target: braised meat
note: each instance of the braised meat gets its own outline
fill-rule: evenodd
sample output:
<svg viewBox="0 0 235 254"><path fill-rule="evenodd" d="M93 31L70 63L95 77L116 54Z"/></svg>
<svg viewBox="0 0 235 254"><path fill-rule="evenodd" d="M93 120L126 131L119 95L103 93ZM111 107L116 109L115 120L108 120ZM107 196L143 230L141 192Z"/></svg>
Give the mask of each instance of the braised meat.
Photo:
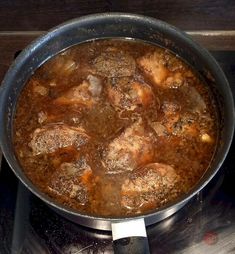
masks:
<svg viewBox="0 0 235 254"><path fill-rule="evenodd" d="M84 129L76 127L77 128L73 127L62 124L56 124L52 125L47 125L41 128L37 128L33 133L32 135L32 139L29 145L32 149L34 155L37 155L47 153L51 153L57 150L57 149L66 147L70 146L74 146L78 149L88 141L89 137L86 133Z"/></svg>
<svg viewBox="0 0 235 254"><path fill-rule="evenodd" d="M179 184L180 182L180 178L177 174L173 167L165 164L157 163L153 163L145 166L139 169L135 170L123 184L121 188L121 196L122 194L121 202L122 206L128 209L140 211L142 207L142 209L151 209L157 206L161 206L166 203L175 198L181 192Z"/></svg>
<svg viewBox="0 0 235 254"><path fill-rule="evenodd" d="M129 54L124 52L118 48L113 47L109 47L96 58L95 59L93 63L97 72L99 75L111 78L114 77L124 77L131 76L134 74L136 66L134 58L129 55Z"/></svg>
<svg viewBox="0 0 235 254"><path fill-rule="evenodd" d="M162 113L163 113L161 117L159 117L160 122L156 123L151 123L151 125L158 135L162 136L163 135L173 135L188 139L197 138L201 139L202 142L208 142L206 141L212 142L213 138L212 139L205 128L205 121L209 126L212 120L209 114L203 114L205 107L205 103L202 99L198 92L194 89L190 89L186 88L186 89L182 87L185 93L187 91L192 93L186 95L188 99L184 102L184 107L188 107L186 113L179 104L175 102L166 100L161 106Z"/></svg>
<svg viewBox="0 0 235 254"><path fill-rule="evenodd" d="M92 171L90 167L84 158L81 159L73 163L63 162L60 167L52 176L48 187L49 191L53 192L58 195L71 198L77 200L80 204L85 205L89 200L89 190L91 187L93 178Z"/></svg>
<svg viewBox="0 0 235 254"><path fill-rule="evenodd" d="M145 128L141 120L129 126L126 130L125 129L120 136L114 139L108 146L104 153L104 162L106 166L107 173L112 174L120 173L127 171L131 171L136 168L152 161L154 157L154 135Z"/></svg>
<svg viewBox="0 0 235 254"><path fill-rule="evenodd" d="M156 87L165 88L177 88L183 85L187 81L187 77L188 78L194 77L191 71L177 59L170 56L169 53L163 50L157 50L152 53L147 54L138 59L138 63L140 68L153 82Z"/></svg>
<svg viewBox="0 0 235 254"><path fill-rule="evenodd" d="M54 100L54 103L58 105L80 105L88 107L88 108L94 106L92 105L96 104L99 99L100 95L102 91L102 87L101 80L93 75L89 75L88 78L79 85L71 88L61 96Z"/></svg>
<svg viewBox="0 0 235 254"><path fill-rule="evenodd" d="M154 94L151 87L145 83L143 83L127 79L115 79L108 87L108 98L111 104L117 109L124 110L133 111L137 110L141 108L146 108L151 105L154 105L156 102Z"/></svg>

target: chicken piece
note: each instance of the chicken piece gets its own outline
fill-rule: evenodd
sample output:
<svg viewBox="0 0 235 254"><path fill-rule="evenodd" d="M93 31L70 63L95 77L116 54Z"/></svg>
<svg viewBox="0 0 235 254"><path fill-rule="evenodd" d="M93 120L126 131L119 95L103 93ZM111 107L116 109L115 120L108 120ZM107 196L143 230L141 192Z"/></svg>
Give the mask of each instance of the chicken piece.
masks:
<svg viewBox="0 0 235 254"><path fill-rule="evenodd" d="M181 86L184 84L185 78L186 76L190 76L190 72L185 72L185 75L183 75L184 71L185 71L183 66L181 65L177 68L170 68L168 67L170 58L167 52L163 51L155 51L154 53L150 53L138 59L138 64L140 68L153 82L156 86L156 87L165 88L176 88Z"/></svg>
<svg viewBox="0 0 235 254"><path fill-rule="evenodd" d="M68 197L74 199L80 203L78 204L85 205L89 201L88 196L89 198L89 191L93 185L93 174L91 169L84 158L82 158L75 162L69 162L62 163L59 169L55 171L51 178L49 186L49 191L57 195L62 196Z"/></svg>
<svg viewBox="0 0 235 254"><path fill-rule="evenodd" d="M163 124L163 125L166 129L166 133L169 134L176 135L174 136L179 136L187 138L190 138L199 137L200 133L200 125L193 115L185 114L180 117L179 115L173 115L169 117L164 119Z"/></svg>
<svg viewBox="0 0 235 254"><path fill-rule="evenodd" d="M181 87L184 83L185 82L185 78L182 72L178 71L176 72L169 72L169 76L168 76L163 84L164 87L167 88L177 88Z"/></svg>
<svg viewBox="0 0 235 254"><path fill-rule="evenodd" d="M88 75L87 80L84 81L79 85L71 88L61 96L54 100L54 103L60 105L81 105L85 106L89 108L96 104L101 94L102 90L101 80L96 77L92 75Z"/></svg>
<svg viewBox="0 0 235 254"><path fill-rule="evenodd" d="M131 210L148 209L159 207L172 200L177 197L181 190L181 186L179 185L180 179L175 170L172 166L164 164L158 163L153 163L145 166L134 171L130 174L129 178L125 180L121 187L121 205L126 208Z"/></svg>
<svg viewBox="0 0 235 254"><path fill-rule="evenodd" d="M167 77L168 77L169 73L168 69L165 67L166 63L165 63L163 54L157 51L153 52L155 53L145 55L138 60L138 63L142 71L152 79L157 86L164 86L163 84Z"/></svg>
<svg viewBox="0 0 235 254"><path fill-rule="evenodd" d="M175 124L174 124L172 133L175 135L182 136L189 138L194 137L199 137L200 133L200 125L198 121L193 114L183 114Z"/></svg>
<svg viewBox="0 0 235 254"><path fill-rule="evenodd" d="M151 88L151 87L146 84L135 81L131 81L126 83L124 87L123 85L117 82L116 85L109 85L108 88L108 98L110 102L115 108L129 110L127 111L132 111L136 109L137 107L141 107L146 108L155 102L155 97Z"/></svg>
<svg viewBox="0 0 235 254"><path fill-rule="evenodd" d="M199 137L200 133L200 126L198 117L194 114L181 111L181 108L177 103L169 101L166 101L162 104L161 109L164 114L162 118L160 123L165 127L165 133L177 136L185 137L186 138Z"/></svg>
<svg viewBox="0 0 235 254"><path fill-rule="evenodd" d="M29 145L32 149L33 153L33 155L37 155L42 154L55 152L57 149L66 147L73 146L77 149L79 149L83 144L87 143L89 137L86 133L84 129L79 127L73 127L63 124L50 124L52 125L47 125L41 128L37 128L32 134L32 139L29 144Z"/></svg>
<svg viewBox="0 0 235 254"><path fill-rule="evenodd" d="M96 70L99 75L104 76L109 78L116 77L125 77L132 76L135 72L136 65L133 57L129 55L117 48L111 47L109 47L96 58L95 58L93 63Z"/></svg>
<svg viewBox="0 0 235 254"><path fill-rule="evenodd" d="M103 153L104 160L107 170L107 174L115 174L133 170L138 167L152 161L155 153L154 148L154 143L155 141L153 133L146 129L142 122L138 121L126 129L124 131L120 136L116 138L108 145L107 150Z"/></svg>

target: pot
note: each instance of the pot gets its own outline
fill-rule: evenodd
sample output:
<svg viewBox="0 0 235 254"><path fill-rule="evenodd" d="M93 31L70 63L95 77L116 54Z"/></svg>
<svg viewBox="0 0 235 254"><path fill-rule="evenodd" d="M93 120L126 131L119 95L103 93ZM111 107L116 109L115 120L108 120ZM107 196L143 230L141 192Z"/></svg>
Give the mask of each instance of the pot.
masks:
<svg viewBox="0 0 235 254"><path fill-rule="evenodd" d="M126 253L146 253L149 251L147 246L145 226L155 223L173 214L182 207L209 182L219 169L223 162L227 154L233 137L235 114L232 94L227 80L223 72L215 60L208 51L201 47L189 38L185 33L174 27L162 21L151 18L138 15L119 13L106 13L100 14L90 15L69 21L58 26L49 31L47 34L40 37L23 50L11 66L5 76L0 89L0 142L3 153L10 166L16 175L27 188L46 203L57 212L68 219L85 226L98 229L107 230L112 230L114 239L114 249L117 251L126 251ZM12 138L13 133L12 128L16 105L19 95L26 82L38 67L46 61L61 51L74 45L83 42L103 38L114 38L137 39L165 47L172 51L187 61L206 81L215 97L218 108L220 132L216 151L210 167L196 185L185 195L161 208L143 215L137 216L131 216L124 218L111 218L91 216L77 212L56 202L38 190L25 175L15 156ZM131 240L127 237L134 237Z"/></svg>

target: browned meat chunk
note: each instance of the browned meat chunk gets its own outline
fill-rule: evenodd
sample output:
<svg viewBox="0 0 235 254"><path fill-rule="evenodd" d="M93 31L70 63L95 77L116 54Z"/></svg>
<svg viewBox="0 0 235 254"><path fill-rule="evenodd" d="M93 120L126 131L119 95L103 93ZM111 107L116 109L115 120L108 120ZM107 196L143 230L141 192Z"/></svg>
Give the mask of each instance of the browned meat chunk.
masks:
<svg viewBox="0 0 235 254"><path fill-rule="evenodd" d="M157 85L162 86L164 81L165 81L169 74L169 72L167 68L165 67L165 63L163 59L162 60L163 55L157 51L152 54L148 54L144 56L138 60L138 63L140 67L146 75L147 74L156 84Z"/></svg>
<svg viewBox="0 0 235 254"><path fill-rule="evenodd" d="M112 77L124 77L131 76L134 74L135 70L136 67L134 58L127 54L117 48L112 47L108 47L106 51L102 52L94 61L93 63L96 70L100 75L111 78Z"/></svg>
<svg viewBox="0 0 235 254"><path fill-rule="evenodd" d="M166 88L175 88L179 87L183 85L185 81L185 78L189 77L191 79L192 75L191 71L186 70L183 66L179 64L179 59L174 59L174 61L170 60L172 57L169 56L169 53L162 51L156 51L152 53L149 53L139 59L138 60L138 64L140 68L153 82L157 87ZM175 69L174 65L178 67ZM175 64L174 62L178 62L178 63Z"/></svg>
<svg viewBox="0 0 235 254"><path fill-rule="evenodd" d="M113 174L127 171L131 171L140 166L152 161L154 156L154 137L152 133L145 129L144 125L140 121L135 123L126 129L120 136L116 138L109 144L107 149L104 154L104 162L107 168L107 173Z"/></svg>
<svg viewBox="0 0 235 254"><path fill-rule="evenodd" d="M36 155L55 152L57 149L72 146L76 147L78 149L84 144L88 142L89 136L84 132L86 131L82 128L77 127L73 127L63 124L51 124L35 130L32 135L32 139L29 145L32 149L34 155Z"/></svg>
<svg viewBox="0 0 235 254"><path fill-rule="evenodd" d="M160 122L156 123L150 123L151 126L155 131L158 136L173 135L181 138L194 139L196 138L202 142L207 143L213 143L214 140L204 127L209 125L212 120L209 114L202 114L206 109L206 105L204 101L199 94L195 88L182 88L186 94L187 91L189 99L185 102L188 112L183 112L177 103L166 101L163 104L161 108L164 114Z"/></svg>
<svg viewBox="0 0 235 254"><path fill-rule="evenodd" d="M161 206L173 199L181 192L179 182L179 177L176 173L173 167L165 164L156 163L152 163L145 166L132 172L127 180L126 179L121 188L121 202L122 206L126 208L131 210L133 209L138 211L140 208L143 209L145 208L148 209Z"/></svg>
<svg viewBox="0 0 235 254"><path fill-rule="evenodd" d="M177 72L170 72L169 75L163 84L163 87L166 88L176 88L180 87L184 84L185 80L183 72L179 71L175 71Z"/></svg>
<svg viewBox="0 0 235 254"><path fill-rule="evenodd" d="M151 88L149 85L135 81L131 81L124 84L118 82L114 85L109 85L108 88L108 97L110 102L115 108L129 110L127 111L132 111L138 108L139 107L145 108L155 103L155 97Z"/></svg>
<svg viewBox="0 0 235 254"><path fill-rule="evenodd" d="M64 105L80 105L88 107L92 107L93 105L97 103L101 94L102 90L101 80L98 78L92 75L88 75L87 80L83 81L80 85L72 87L65 93L56 99L54 101L55 104Z"/></svg>
<svg viewBox="0 0 235 254"><path fill-rule="evenodd" d="M200 123L199 125L198 120L194 115L188 114L183 114L176 123L175 122L172 129L172 133L179 136L191 138L189 137L196 137L200 135Z"/></svg>
<svg viewBox="0 0 235 254"><path fill-rule="evenodd" d="M75 162L67 163L68 162L62 163L59 169L55 171L51 178L51 180L48 188L50 192L55 194L59 196L63 196L66 198L70 198L74 199L78 201L80 205L85 205L88 201L89 191L92 185L93 180L93 176L92 171L90 167L84 158L83 158Z"/></svg>
<svg viewBox="0 0 235 254"><path fill-rule="evenodd" d="M177 136L186 138L190 138L199 137L201 130L200 126L200 122L198 118L195 114L187 112L182 112L181 109L178 104L170 101L166 101L162 104L161 109L164 114L160 121L161 125L165 127L164 133Z"/></svg>

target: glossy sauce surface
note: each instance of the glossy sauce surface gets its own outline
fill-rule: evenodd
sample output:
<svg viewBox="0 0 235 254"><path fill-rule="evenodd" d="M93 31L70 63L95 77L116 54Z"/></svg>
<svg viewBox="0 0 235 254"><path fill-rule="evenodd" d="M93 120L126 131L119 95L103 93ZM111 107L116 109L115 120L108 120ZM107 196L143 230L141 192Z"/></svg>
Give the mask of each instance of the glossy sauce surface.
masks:
<svg viewBox="0 0 235 254"><path fill-rule="evenodd" d="M37 187L57 201L84 213L103 216L122 216L143 213L162 206L188 192L200 179L210 164L216 146L217 132L216 108L212 97L207 86L189 66L179 58L163 48L137 41L111 40L100 40L75 46L54 57L38 69L25 86L19 98L14 124L14 142L16 154L27 176Z"/></svg>

